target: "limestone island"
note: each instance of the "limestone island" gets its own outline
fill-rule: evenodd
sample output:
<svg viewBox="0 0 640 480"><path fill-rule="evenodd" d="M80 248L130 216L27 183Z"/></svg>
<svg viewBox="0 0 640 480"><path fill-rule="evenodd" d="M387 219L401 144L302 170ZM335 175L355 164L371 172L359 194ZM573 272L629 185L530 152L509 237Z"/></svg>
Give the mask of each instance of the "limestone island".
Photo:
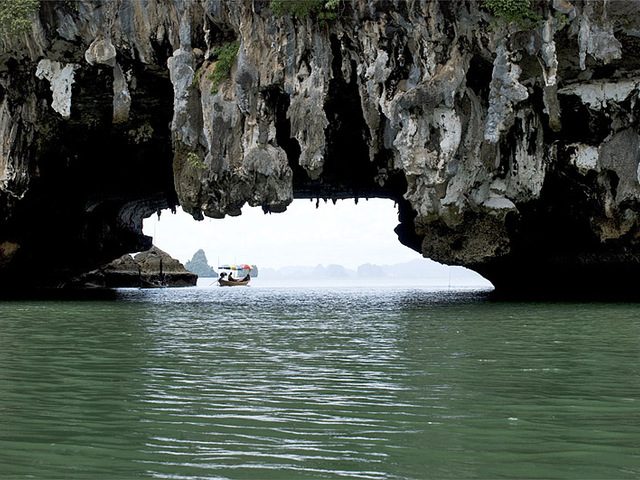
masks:
<svg viewBox="0 0 640 480"><path fill-rule="evenodd" d="M168 0L111 2L15 0L0 3L0 148L0 288L61 285L124 254L151 249L152 239L142 234L143 218L179 205L196 220L239 215L244 205L259 206L266 212L283 213L294 199L388 198L398 205L397 240L437 262L468 267L490 280L498 293L566 296L575 293L640 295L636 282L640 275L640 18L637 1L531 0L409 0L405 1L291 0Z"/></svg>
<svg viewBox="0 0 640 480"><path fill-rule="evenodd" d="M178 261L160 249L154 246L149 250L133 256L127 254L99 268L81 276L72 283L73 287L96 288L109 288L132 287L148 288L171 287L187 287L196 285L198 276L190 272Z"/></svg>

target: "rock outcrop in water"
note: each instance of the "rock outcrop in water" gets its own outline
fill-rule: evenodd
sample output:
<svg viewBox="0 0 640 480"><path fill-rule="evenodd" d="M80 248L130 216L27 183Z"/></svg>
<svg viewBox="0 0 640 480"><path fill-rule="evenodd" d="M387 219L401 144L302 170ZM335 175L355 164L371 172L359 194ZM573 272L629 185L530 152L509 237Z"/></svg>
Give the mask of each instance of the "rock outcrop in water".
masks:
<svg viewBox="0 0 640 480"><path fill-rule="evenodd" d="M537 289L634 291L633 281L640 272L639 163L640 1L598 2L555 0L520 2L520 21L508 22L500 16L500 2L422 0L318 2L318 10L297 18L267 0L147 0L136 2L120 1L42 2L31 32L4 38L0 60L0 276L13 281L50 256L46 244L61 253L76 252L77 263L52 262L47 282L51 283L127 252L148 248L151 240L141 234L142 218L178 203L196 218L238 215L243 204L262 206L265 211L282 212L293 198L386 197L399 202L399 240L436 261L472 267L505 292Z"/></svg>
<svg viewBox="0 0 640 480"><path fill-rule="evenodd" d="M160 249L154 246L150 250L139 253L133 257L127 254L95 270L82 275L70 284L75 287L106 288L133 287L151 288L166 287L182 287L195 286L199 276L188 271L181 263Z"/></svg>
<svg viewBox="0 0 640 480"><path fill-rule="evenodd" d="M200 248L193 256L191 260L187 261L185 264L185 268L189 271L197 275L202 278L216 278L218 275L214 268L209 265L205 252Z"/></svg>

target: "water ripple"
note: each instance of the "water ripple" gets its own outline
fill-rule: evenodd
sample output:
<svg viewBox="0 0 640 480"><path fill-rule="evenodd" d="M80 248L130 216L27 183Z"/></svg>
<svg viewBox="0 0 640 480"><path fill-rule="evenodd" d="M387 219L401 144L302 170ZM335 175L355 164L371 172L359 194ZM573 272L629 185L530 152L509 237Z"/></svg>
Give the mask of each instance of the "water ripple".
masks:
<svg viewBox="0 0 640 480"><path fill-rule="evenodd" d="M503 304L488 302L478 293L429 292L417 289L202 289L121 291L117 302L37 302L0 304L0 475L9 478L125 478L146 477L176 479L255 478L354 478L377 479L424 478L637 478L640 474L640 361L639 306L618 304Z"/></svg>

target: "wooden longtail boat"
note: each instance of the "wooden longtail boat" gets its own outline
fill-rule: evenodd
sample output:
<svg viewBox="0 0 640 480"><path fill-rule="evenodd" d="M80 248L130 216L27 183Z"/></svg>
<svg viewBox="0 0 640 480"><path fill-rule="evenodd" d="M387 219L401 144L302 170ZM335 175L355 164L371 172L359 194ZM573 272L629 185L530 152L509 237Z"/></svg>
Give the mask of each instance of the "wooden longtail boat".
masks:
<svg viewBox="0 0 640 480"><path fill-rule="evenodd" d="M226 272L221 273L219 278L217 280L220 286L247 286L253 277L257 277L258 273L257 266L246 264L240 264L236 265L222 265L217 268L220 270L230 271L228 275L237 275L233 280L229 280Z"/></svg>
<svg viewBox="0 0 640 480"><path fill-rule="evenodd" d="M217 280L220 286L246 286L249 284L250 280L245 280L231 281L224 279L221 278Z"/></svg>

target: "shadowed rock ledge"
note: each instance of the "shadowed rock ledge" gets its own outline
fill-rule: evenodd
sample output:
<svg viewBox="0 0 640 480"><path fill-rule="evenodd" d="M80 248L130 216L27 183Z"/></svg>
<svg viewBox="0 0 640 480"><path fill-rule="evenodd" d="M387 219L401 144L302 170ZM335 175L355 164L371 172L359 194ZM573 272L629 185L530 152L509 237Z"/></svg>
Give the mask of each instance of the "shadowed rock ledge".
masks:
<svg viewBox="0 0 640 480"><path fill-rule="evenodd" d="M478 1L342 1L330 17L316 12L302 18L274 12L268 0L149 0L142 2L42 2L31 32L4 37L0 64L0 282L33 283L31 272L55 251L59 254L40 281L51 286L130 251L149 249L150 239L141 234L142 218L178 203L196 218L238 215L244 203L281 213L294 198L390 197L399 204L399 241L440 262L467 266L484 275L502 292L631 292L640 270L639 170L640 18L636 15L640 2L591 2L558 0L533 2L528 21L508 22Z"/></svg>
<svg viewBox="0 0 640 480"><path fill-rule="evenodd" d="M154 246L149 250L139 253L133 257L127 254L100 268L84 274L70 283L73 288L108 288L131 287L149 288L170 287L182 287L195 286L199 276L190 272L178 261L160 249Z"/></svg>

